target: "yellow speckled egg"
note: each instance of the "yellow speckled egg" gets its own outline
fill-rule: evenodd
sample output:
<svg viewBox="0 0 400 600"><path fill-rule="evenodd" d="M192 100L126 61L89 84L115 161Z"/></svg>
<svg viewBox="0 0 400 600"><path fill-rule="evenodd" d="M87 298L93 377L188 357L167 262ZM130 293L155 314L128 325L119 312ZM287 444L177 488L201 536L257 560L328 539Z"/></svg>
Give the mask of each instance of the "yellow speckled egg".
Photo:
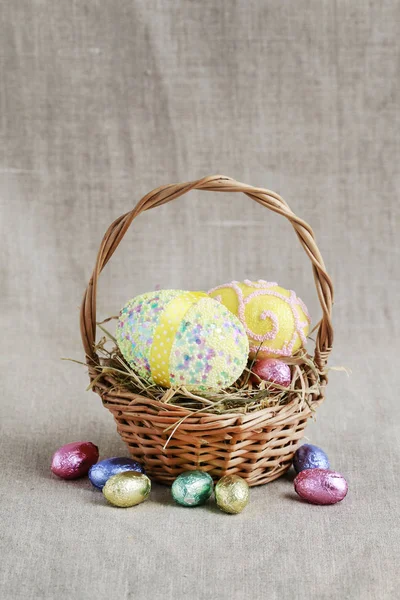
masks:
<svg viewBox="0 0 400 600"><path fill-rule="evenodd" d="M117 474L109 478L103 488L102 491L106 499L112 504L119 507L129 507L134 506L146 500L150 494L151 488L151 484L150 480L145 474L134 471L127 471Z"/></svg>
<svg viewBox="0 0 400 600"><path fill-rule="evenodd" d="M118 345L125 359L140 375L149 381L164 387L173 387L184 386L192 390L221 389L229 386L239 378L247 364L249 349L248 339L242 323L223 305L202 292L191 292L179 290L162 290L155 292L147 293L130 300L121 310L117 326L116 336Z"/></svg>
<svg viewBox="0 0 400 600"><path fill-rule="evenodd" d="M310 319L306 306L298 296L293 291L280 287L277 283L260 280L256 282L246 280L242 282L235 281L217 287L209 291L209 295L219 301L238 317L244 326L249 339L250 347L250 358L257 354L258 358L291 356L301 347L306 345L307 337L309 331Z"/></svg>

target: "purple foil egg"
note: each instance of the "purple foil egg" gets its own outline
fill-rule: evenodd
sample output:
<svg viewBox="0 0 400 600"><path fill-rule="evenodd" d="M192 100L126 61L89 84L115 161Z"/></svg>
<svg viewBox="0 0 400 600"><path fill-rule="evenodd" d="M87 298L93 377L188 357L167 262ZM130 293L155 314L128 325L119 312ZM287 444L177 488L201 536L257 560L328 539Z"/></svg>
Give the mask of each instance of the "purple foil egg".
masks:
<svg viewBox="0 0 400 600"><path fill-rule="evenodd" d="M92 484L98 489L102 489L110 477L117 474L128 471L135 471L141 473L145 473L143 466L135 460L127 457L113 457L111 458L105 459L95 464L89 471L89 478Z"/></svg>
<svg viewBox="0 0 400 600"><path fill-rule="evenodd" d="M97 461L99 457L98 447L90 442L73 442L60 447L54 454L52 459L51 468L52 472L59 477L65 479L75 479L87 475L88 471Z"/></svg>
<svg viewBox="0 0 400 600"><path fill-rule="evenodd" d="M297 474L298 473L304 470L317 468L322 469L329 469L330 465L328 457L322 449L312 444L304 444L296 451L293 460L293 466Z"/></svg>
<svg viewBox="0 0 400 600"><path fill-rule="evenodd" d="M252 368L253 373L257 376L252 378L255 383L259 383L259 379L270 382L275 383L284 387L288 387L291 382L291 371L289 365L279 359L269 358L257 360Z"/></svg>
<svg viewBox="0 0 400 600"><path fill-rule="evenodd" d="M347 482L343 476L337 472L325 469L310 469L302 471L297 475L294 481L294 487L297 494L303 499L310 503L314 504L325 505L334 504L344 499L348 491L348 486Z"/></svg>

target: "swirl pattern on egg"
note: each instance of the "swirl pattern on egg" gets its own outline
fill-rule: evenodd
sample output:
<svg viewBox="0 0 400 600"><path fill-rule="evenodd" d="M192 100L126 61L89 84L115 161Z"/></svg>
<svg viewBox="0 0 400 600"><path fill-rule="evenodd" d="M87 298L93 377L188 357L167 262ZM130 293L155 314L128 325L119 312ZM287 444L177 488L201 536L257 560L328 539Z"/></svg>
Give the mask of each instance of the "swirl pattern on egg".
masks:
<svg viewBox="0 0 400 600"><path fill-rule="evenodd" d="M292 356L300 348L306 345L309 328L311 320L305 305L295 292L281 287L275 282L243 280L244 282L235 281L218 286L209 291L209 295L219 301L238 317L245 328L250 344L250 356L259 358Z"/></svg>

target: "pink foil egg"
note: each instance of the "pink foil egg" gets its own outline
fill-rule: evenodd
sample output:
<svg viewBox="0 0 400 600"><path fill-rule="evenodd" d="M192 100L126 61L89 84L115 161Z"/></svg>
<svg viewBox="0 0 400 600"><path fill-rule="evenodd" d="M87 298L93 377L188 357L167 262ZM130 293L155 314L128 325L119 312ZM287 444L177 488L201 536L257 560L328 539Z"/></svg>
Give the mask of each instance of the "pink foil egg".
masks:
<svg viewBox="0 0 400 600"><path fill-rule="evenodd" d="M258 376L252 378L254 383L259 383L259 379L270 382L275 383L284 387L289 387L291 380L291 373L289 365L279 359L269 358L264 358L256 361L252 368L253 373Z"/></svg>
<svg viewBox="0 0 400 600"><path fill-rule="evenodd" d="M52 460L51 469L54 474L63 479L75 479L87 475L90 468L98 461L99 455L98 447L90 442L73 442L60 447L54 454Z"/></svg>
<svg viewBox="0 0 400 600"><path fill-rule="evenodd" d="M344 499L348 491L348 486L347 482L343 476L335 471L315 468L301 471L296 477L294 481L295 492L303 499L310 503L323 505L334 504Z"/></svg>

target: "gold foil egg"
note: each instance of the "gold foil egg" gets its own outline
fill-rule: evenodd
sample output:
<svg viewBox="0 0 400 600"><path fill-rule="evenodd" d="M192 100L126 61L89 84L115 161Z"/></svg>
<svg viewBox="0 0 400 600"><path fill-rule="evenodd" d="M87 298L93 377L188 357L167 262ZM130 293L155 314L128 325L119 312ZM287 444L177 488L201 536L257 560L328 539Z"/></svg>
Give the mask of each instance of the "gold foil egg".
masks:
<svg viewBox="0 0 400 600"><path fill-rule="evenodd" d="M132 471L127 471L114 475L108 479L102 490L105 497L108 501L115 506L122 507L129 507L134 506L143 502L148 498L151 488L151 484L150 480L145 474Z"/></svg>
<svg viewBox="0 0 400 600"><path fill-rule="evenodd" d="M249 487L246 481L238 475L226 475L219 480L215 487L215 496L218 507L225 512L232 514L236 514L241 512L245 508L249 501Z"/></svg>

